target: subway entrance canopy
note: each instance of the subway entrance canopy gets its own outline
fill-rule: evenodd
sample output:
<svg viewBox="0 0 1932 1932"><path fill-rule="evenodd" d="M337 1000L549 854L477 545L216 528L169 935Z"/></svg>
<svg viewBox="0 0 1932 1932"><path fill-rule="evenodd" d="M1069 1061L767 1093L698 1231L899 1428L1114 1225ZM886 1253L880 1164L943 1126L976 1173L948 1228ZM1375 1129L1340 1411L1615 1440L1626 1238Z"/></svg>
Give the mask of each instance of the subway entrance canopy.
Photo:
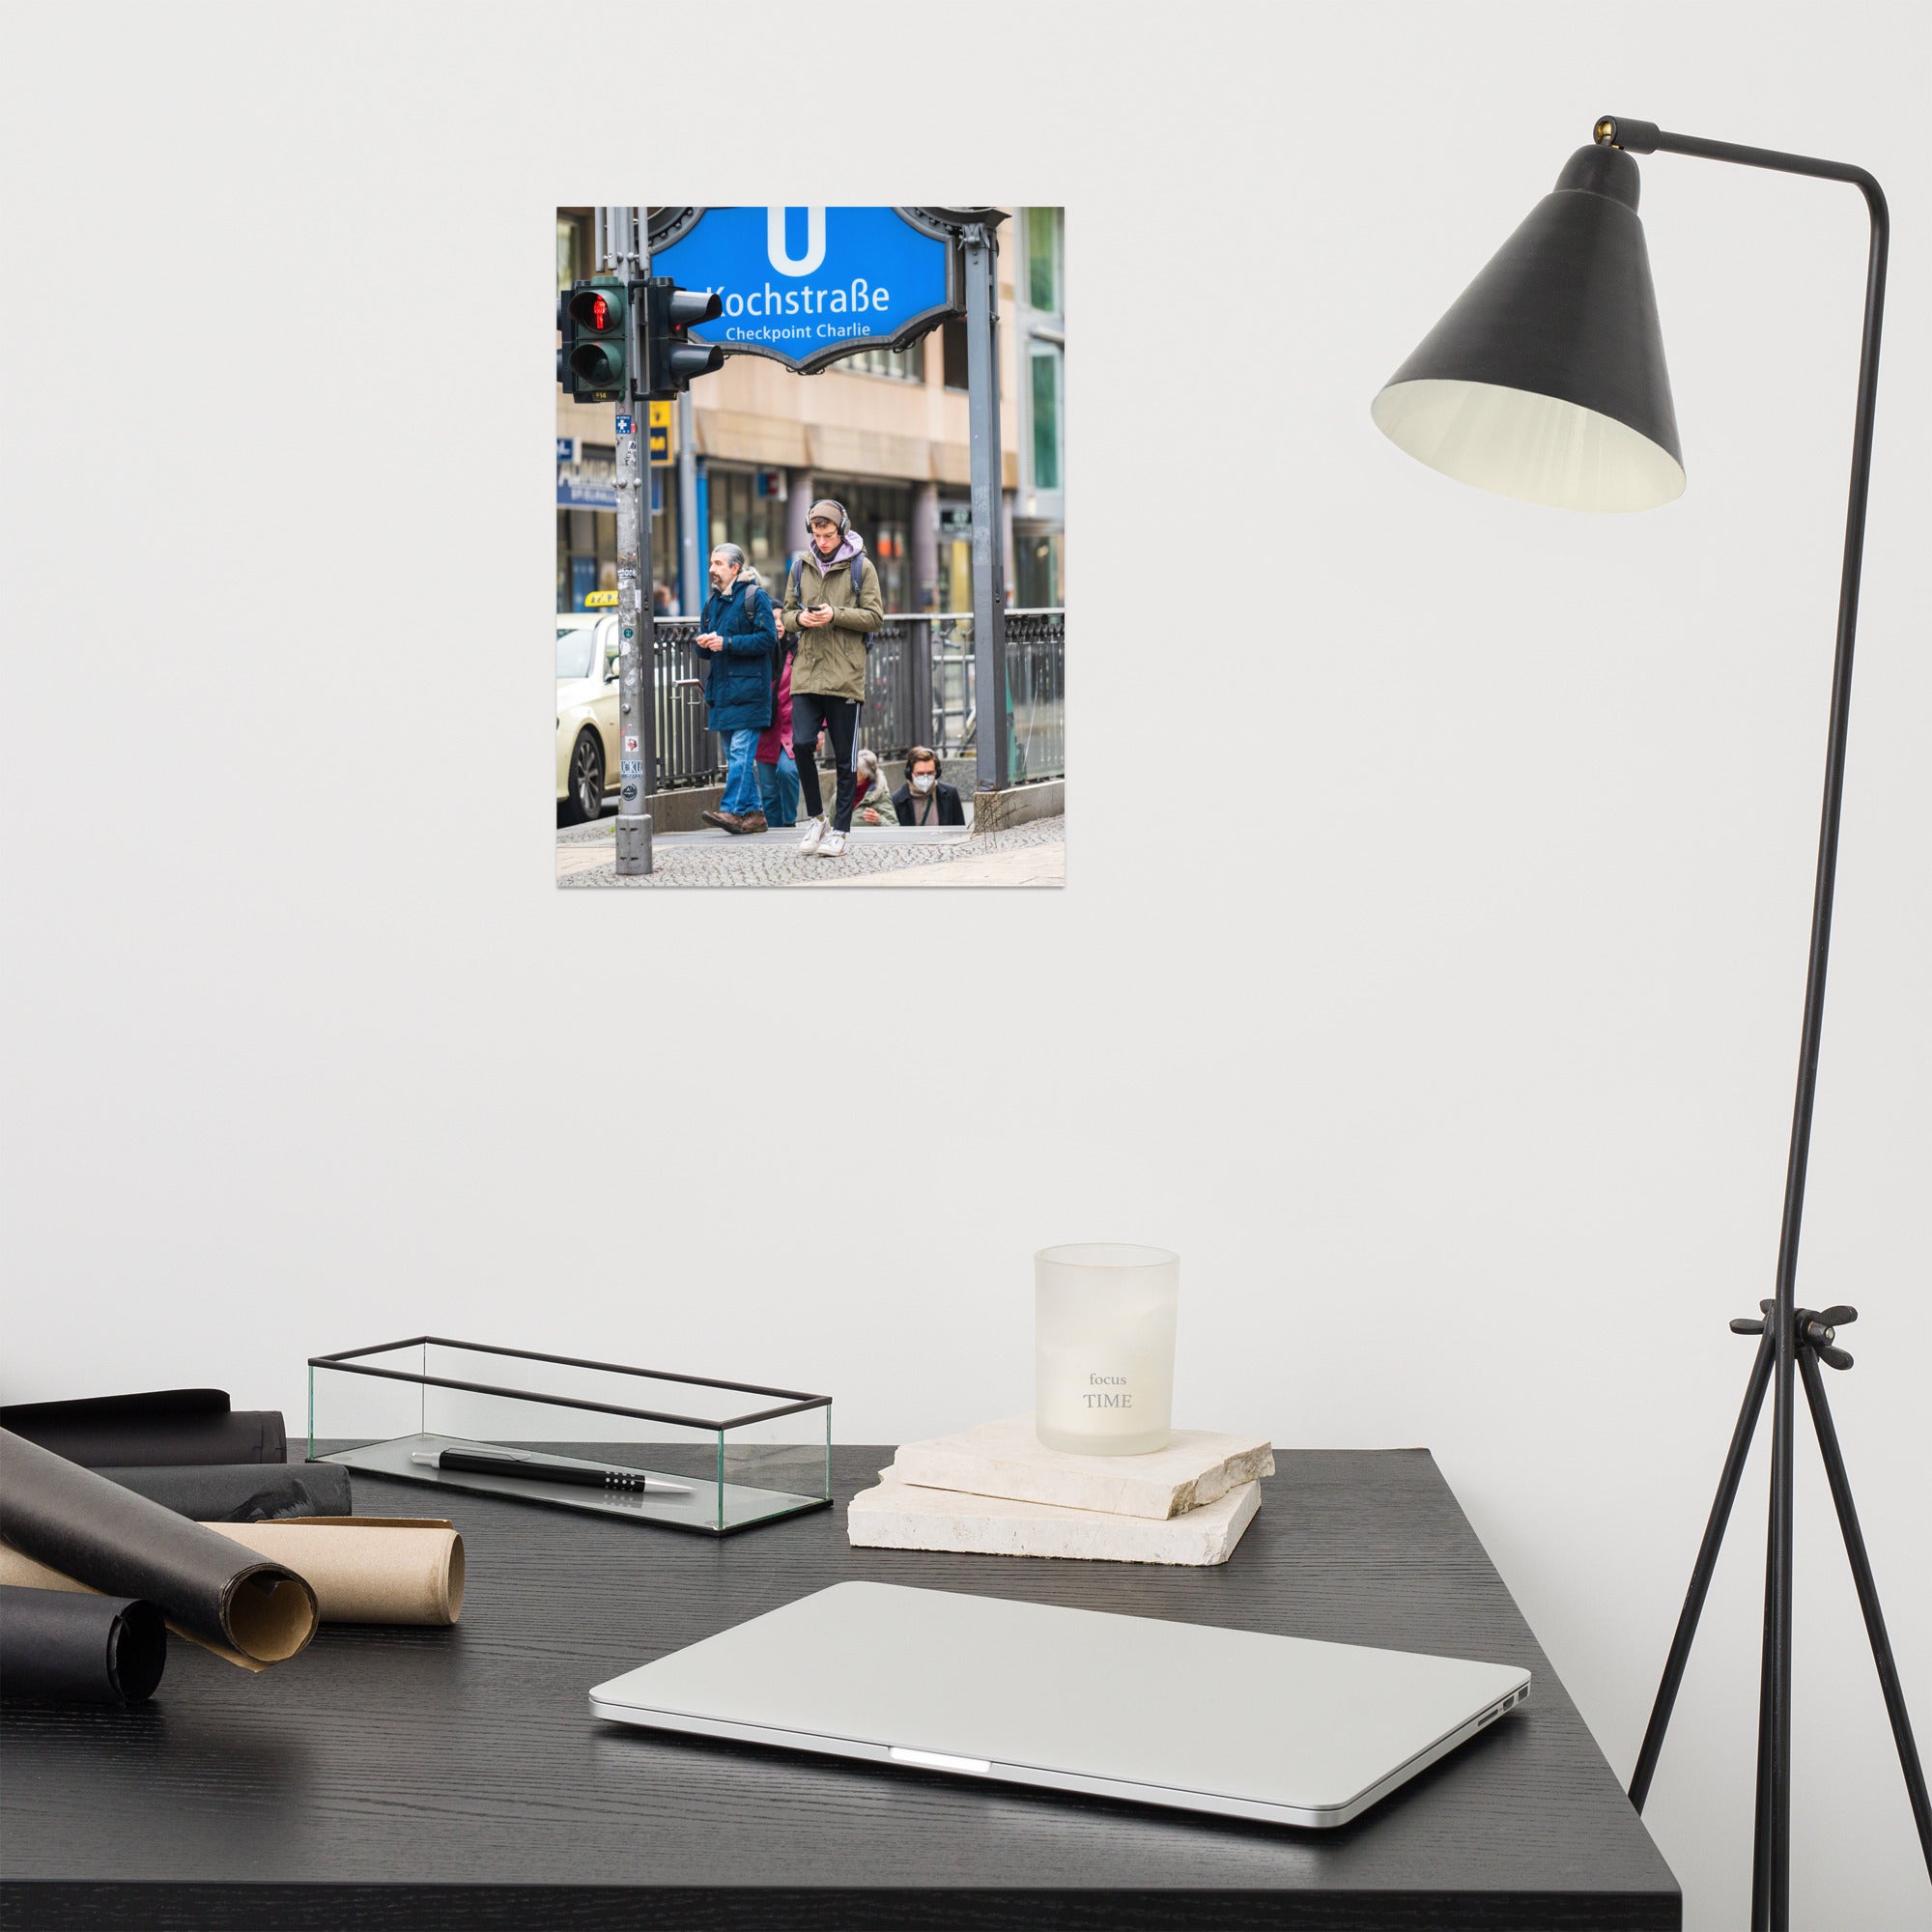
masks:
<svg viewBox="0 0 1932 1932"><path fill-rule="evenodd" d="M958 231L964 223L997 214L993 210L776 206L664 209L653 217L650 240L652 271L687 289L715 292L724 305L720 317L690 328L691 341L721 346L726 353L762 355L804 373L867 348L903 348L949 317L964 314Z"/></svg>

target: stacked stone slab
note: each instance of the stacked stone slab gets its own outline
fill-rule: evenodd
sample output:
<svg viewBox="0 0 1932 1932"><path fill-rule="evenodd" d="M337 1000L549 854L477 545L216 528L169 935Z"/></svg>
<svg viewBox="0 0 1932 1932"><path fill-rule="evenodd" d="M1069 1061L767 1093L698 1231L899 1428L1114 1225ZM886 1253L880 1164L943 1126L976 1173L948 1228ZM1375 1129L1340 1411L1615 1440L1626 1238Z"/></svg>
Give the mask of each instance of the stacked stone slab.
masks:
<svg viewBox="0 0 1932 1932"><path fill-rule="evenodd" d="M1191 1565L1225 1563L1260 1506L1260 1478L1274 1472L1271 1447L1264 1438L1197 1431L1176 1431L1167 1448L1149 1455L1125 1457L1066 1454L1039 1444L1030 1415L902 1446L877 1487L856 1496L848 1509L848 1538L854 1546Z"/></svg>

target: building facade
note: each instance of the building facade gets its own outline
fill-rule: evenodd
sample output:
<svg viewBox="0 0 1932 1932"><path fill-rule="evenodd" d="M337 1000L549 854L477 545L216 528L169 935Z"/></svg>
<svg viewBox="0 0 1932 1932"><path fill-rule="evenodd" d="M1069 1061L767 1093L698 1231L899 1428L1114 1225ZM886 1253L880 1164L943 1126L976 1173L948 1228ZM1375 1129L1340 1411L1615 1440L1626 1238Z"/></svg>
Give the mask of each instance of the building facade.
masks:
<svg viewBox="0 0 1932 1932"><path fill-rule="evenodd" d="M900 354L869 349L807 377L758 355L727 355L723 370L697 380L674 415L670 463L651 469L653 577L674 610L694 611L703 599L702 572L713 545L738 543L773 588L781 582L792 555L805 547L808 504L828 495L844 503L877 568L888 611L916 613L970 611L971 513L964 325L949 322ZM1009 600L1017 609L1065 605L1064 212L1050 209L1010 209L999 234L1001 421ZM557 390L557 610L581 610L589 591L615 589L613 407L578 405ZM590 209L557 210L557 287L595 272ZM677 461L685 423L696 469L697 583L683 582Z"/></svg>

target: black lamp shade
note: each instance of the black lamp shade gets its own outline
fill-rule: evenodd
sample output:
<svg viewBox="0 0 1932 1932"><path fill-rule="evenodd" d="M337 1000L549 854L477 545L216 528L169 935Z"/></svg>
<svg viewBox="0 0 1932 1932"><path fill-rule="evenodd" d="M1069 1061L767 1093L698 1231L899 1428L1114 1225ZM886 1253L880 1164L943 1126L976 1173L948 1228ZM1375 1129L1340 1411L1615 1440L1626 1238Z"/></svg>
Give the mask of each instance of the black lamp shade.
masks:
<svg viewBox="0 0 1932 1932"><path fill-rule="evenodd" d="M1377 396L1371 412L1378 426L1407 453L1451 476L1513 497L1574 509L1627 512L1659 506L1683 493L1685 476L1643 231L1637 214L1638 164L1619 149L1596 145L1572 156L1558 181Z"/></svg>

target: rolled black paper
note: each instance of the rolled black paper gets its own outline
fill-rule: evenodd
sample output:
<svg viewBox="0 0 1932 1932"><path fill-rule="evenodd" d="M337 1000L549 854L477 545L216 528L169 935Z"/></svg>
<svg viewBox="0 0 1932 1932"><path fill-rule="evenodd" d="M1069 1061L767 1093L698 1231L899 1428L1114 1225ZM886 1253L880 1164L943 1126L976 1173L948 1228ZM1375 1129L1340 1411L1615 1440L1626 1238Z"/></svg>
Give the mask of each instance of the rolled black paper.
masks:
<svg viewBox="0 0 1932 1932"><path fill-rule="evenodd" d="M276 1411L234 1411L227 1392L213 1389L182 1389L0 1406L0 1426L71 1461L90 1466L285 1463L287 1440L283 1415Z"/></svg>
<svg viewBox="0 0 1932 1932"><path fill-rule="evenodd" d="M152 1602L66 1591L0 1586L0 1697L128 1705L149 1699L161 1679L167 1656L167 1631L160 1611Z"/></svg>
<svg viewBox="0 0 1932 1932"><path fill-rule="evenodd" d="M150 1599L176 1629L255 1668L293 1656L308 1643L318 1622L315 1594L306 1581L282 1565L262 1559L242 1545L0 1428L0 1538L21 1554L103 1595Z"/></svg>
<svg viewBox="0 0 1932 1932"><path fill-rule="evenodd" d="M336 1517L353 1515L349 1470L338 1463L296 1463L274 1464L102 1467L96 1473L194 1520L245 1522L313 1517Z"/></svg>

